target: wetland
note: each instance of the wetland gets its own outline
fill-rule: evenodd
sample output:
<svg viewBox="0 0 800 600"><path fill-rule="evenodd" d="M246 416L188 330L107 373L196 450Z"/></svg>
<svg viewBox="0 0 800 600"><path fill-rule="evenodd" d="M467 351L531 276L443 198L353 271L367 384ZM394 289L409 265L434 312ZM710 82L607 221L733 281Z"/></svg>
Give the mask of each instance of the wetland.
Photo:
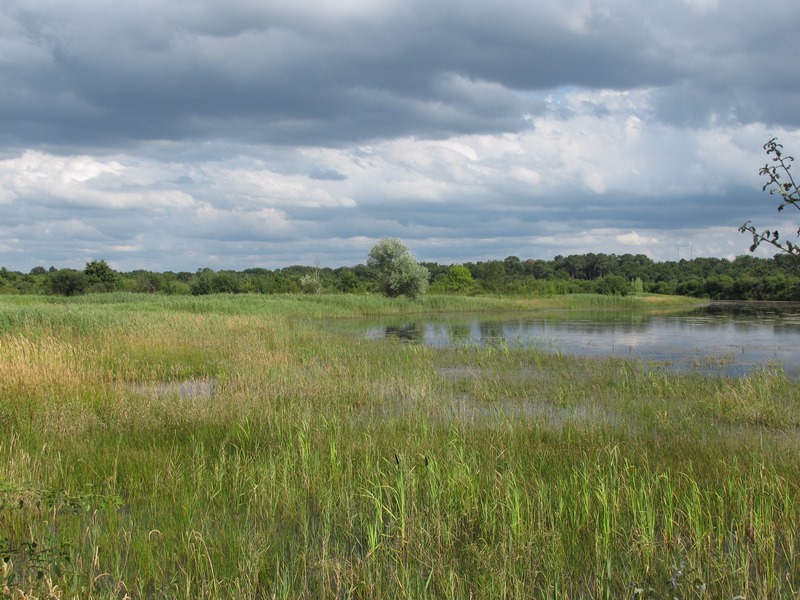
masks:
<svg viewBox="0 0 800 600"><path fill-rule="evenodd" d="M789 352L761 363L739 347L726 348L725 334L738 345L757 338L765 326L780 336L795 328L795 317L723 317L715 326L725 333L709 355L738 367L731 373L669 367L683 359L647 355L641 327L692 313L673 335L687 335L717 318L695 302L666 297L567 296L537 299L429 296L418 302L354 295L218 295L199 298L107 293L76 298L0 297L0 597L101 598L456 598L489 597L594 598L737 598L794 597L800 589L800 395ZM565 315L578 320L569 330L589 351L580 353L552 332ZM387 329L414 322L413 343L404 342ZM497 326L473 325L476 315L497 315ZM459 343L429 343L454 329ZM457 312L469 325L452 326ZM614 352L592 352L603 343Z"/></svg>

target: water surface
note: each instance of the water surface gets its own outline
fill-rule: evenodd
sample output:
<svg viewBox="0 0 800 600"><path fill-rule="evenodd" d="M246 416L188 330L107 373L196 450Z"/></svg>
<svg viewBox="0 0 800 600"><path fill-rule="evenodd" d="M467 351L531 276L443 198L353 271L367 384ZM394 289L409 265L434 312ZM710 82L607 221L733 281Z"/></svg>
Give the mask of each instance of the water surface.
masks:
<svg viewBox="0 0 800 600"><path fill-rule="evenodd" d="M434 347L465 345L506 345L510 347L537 347L549 351L582 356L613 356L663 362L672 370L734 376L746 374L763 367L781 367L787 375L800 376L800 303L754 303L717 302L682 313L660 314L656 312L620 310L570 310L542 313L436 315L401 319L365 320L358 325L361 334L371 339L393 338Z"/></svg>

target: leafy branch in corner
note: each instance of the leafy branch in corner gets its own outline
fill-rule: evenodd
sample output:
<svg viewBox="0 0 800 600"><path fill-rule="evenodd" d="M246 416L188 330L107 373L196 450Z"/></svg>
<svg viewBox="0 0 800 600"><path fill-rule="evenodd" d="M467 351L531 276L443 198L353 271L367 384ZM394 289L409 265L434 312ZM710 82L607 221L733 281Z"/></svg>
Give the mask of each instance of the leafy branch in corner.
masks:
<svg viewBox="0 0 800 600"><path fill-rule="evenodd" d="M791 169L794 158L783 153L783 145L777 142L777 138L772 138L763 146L767 156L771 158L772 164L768 163L759 170L759 175L766 177L768 180L761 189L764 191L769 190L770 195L780 194L782 200L777 211L781 211L788 206L792 206L800 212L800 189L792 176ZM760 244L766 242L781 251L800 258L800 246L790 241L783 241L778 230L767 230L759 231L752 225L751 221L747 221L738 229L742 233L750 233L753 237L753 242L749 249L752 253L758 248ZM800 237L800 227L795 234Z"/></svg>

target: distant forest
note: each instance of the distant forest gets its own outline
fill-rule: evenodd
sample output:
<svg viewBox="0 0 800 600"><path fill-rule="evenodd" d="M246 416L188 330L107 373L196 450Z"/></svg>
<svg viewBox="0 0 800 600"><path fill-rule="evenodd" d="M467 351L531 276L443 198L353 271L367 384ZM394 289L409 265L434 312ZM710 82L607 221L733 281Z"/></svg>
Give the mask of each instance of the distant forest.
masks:
<svg viewBox="0 0 800 600"><path fill-rule="evenodd" d="M722 300L800 300L800 260L784 253L768 259L745 255L732 260L713 258L657 262L641 254L590 254L557 256L550 260L526 259L510 256L504 259L454 265L421 262L430 272L430 294L496 294L530 296L582 293L625 295L644 292L699 297ZM36 267L26 274L0 267L0 294L74 295L117 291L170 294L256 293L261 294L294 293L368 293L375 290L375 274L365 265L337 268L294 266L279 269L251 268L242 271L202 269L195 272L152 272L144 270L117 273L103 259L86 263L83 270Z"/></svg>

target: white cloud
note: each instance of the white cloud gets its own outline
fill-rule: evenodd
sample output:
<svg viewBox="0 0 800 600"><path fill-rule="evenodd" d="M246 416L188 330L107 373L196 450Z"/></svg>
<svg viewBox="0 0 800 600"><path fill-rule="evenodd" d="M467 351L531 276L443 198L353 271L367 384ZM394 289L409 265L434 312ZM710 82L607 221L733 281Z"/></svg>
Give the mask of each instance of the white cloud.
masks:
<svg viewBox="0 0 800 600"><path fill-rule="evenodd" d="M511 169L510 174L512 178L528 186L532 189L539 185L542 180L542 176L539 172L523 167L519 166Z"/></svg>
<svg viewBox="0 0 800 600"><path fill-rule="evenodd" d="M659 238L643 236L632 230L630 233L622 234L615 236L616 241L626 246L642 246L655 245L659 244Z"/></svg>
<svg viewBox="0 0 800 600"><path fill-rule="evenodd" d="M132 191L120 190L118 186L124 179L126 169L117 160L103 161L87 156L61 157L34 151L26 151L19 157L0 161L0 189L5 190L4 196L29 203L56 206L107 209L154 209L192 206L193 200L190 195L182 191L153 187Z"/></svg>
<svg viewBox="0 0 800 600"><path fill-rule="evenodd" d="M5 188L0 185L0 204L8 204L12 202L16 198L16 194L10 190Z"/></svg>
<svg viewBox="0 0 800 600"><path fill-rule="evenodd" d="M228 240L266 240L273 236L283 237L291 230L292 226L282 211L272 208L266 208L255 210L250 210L237 208L231 209L219 209L208 203L202 203L194 213L185 215L187 225L193 229L182 233L182 235L190 237L194 235L207 239Z"/></svg>
<svg viewBox="0 0 800 600"><path fill-rule="evenodd" d="M210 165L211 169L209 173L213 178L212 185L235 202L244 202L268 206L286 206L315 208L328 207L353 207L357 204L353 198L328 190L306 177L290 176L258 169L253 166L246 168L214 170L214 166Z"/></svg>
<svg viewBox="0 0 800 600"><path fill-rule="evenodd" d="M120 174L123 170L122 166L115 161L104 163L87 156L61 157L28 150L16 158L0 161L0 174L15 187L22 190L30 187L35 188L43 182L50 184L57 183L84 182L104 174Z"/></svg>
<svg viewBox="0 0 800 600"><path fill-rule="evenodd" d="M702 14L714 11L719 8L719 0L683 0L684 4L690 7L695 12Z"/></svg>

